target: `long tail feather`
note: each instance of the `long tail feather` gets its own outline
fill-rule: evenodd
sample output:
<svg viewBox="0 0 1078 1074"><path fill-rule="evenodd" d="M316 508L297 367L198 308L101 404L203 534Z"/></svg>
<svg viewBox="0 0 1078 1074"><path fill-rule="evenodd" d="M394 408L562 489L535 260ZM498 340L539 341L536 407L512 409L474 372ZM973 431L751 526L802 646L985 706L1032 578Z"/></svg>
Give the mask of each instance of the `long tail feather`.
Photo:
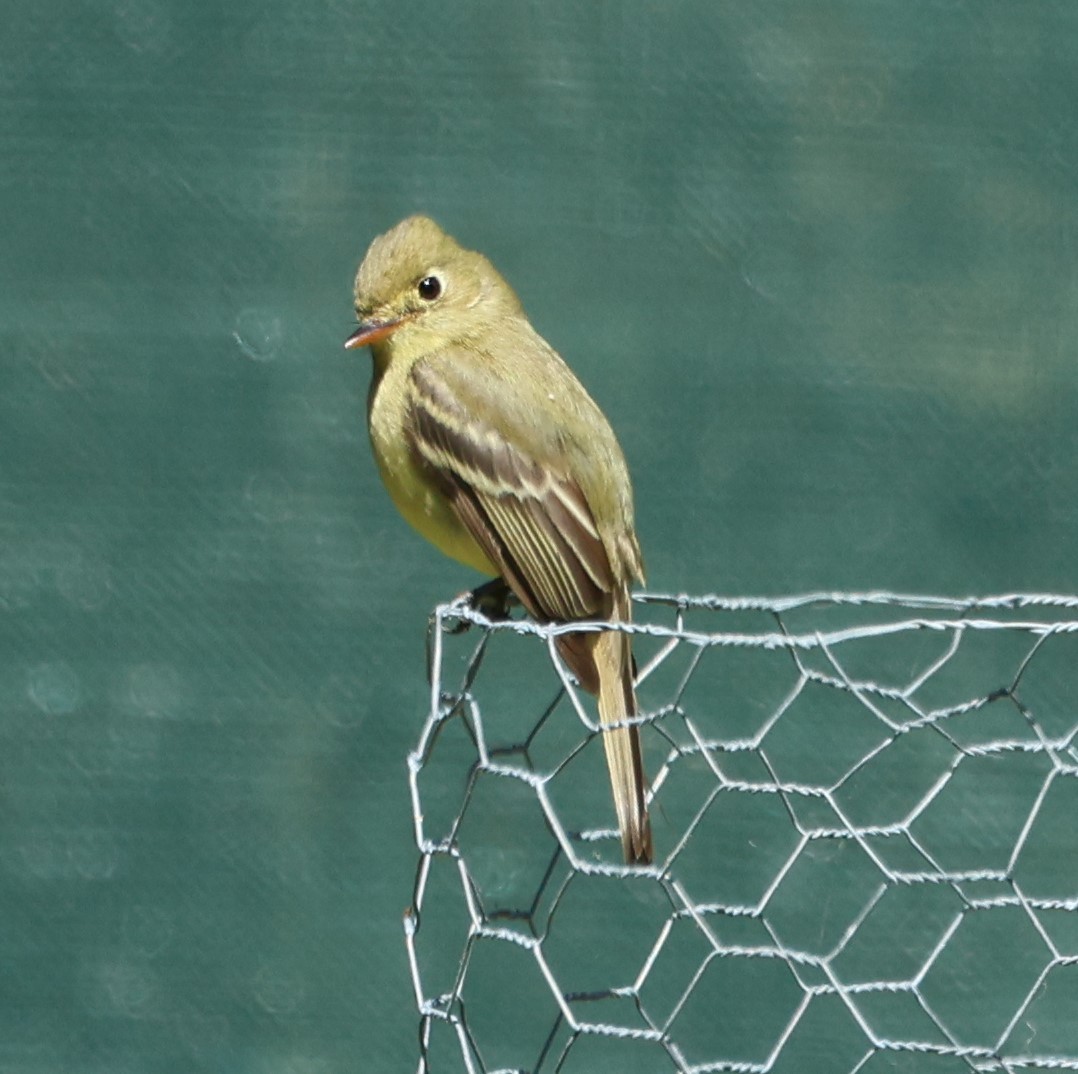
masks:
<svg viewBox="0 0 1078 1074"><path fill-rule="evenodd" d="M604 731L603 740L626 862L644 864L651 863L653 853L650 823L645 800L645 779L638 726L622 727ZM598 701L600 720L603 725L618 724L636 715L637 711L633 682L630 635L620 632L607 632L597 636L594 645L594 658L599 680Z"/></svg>

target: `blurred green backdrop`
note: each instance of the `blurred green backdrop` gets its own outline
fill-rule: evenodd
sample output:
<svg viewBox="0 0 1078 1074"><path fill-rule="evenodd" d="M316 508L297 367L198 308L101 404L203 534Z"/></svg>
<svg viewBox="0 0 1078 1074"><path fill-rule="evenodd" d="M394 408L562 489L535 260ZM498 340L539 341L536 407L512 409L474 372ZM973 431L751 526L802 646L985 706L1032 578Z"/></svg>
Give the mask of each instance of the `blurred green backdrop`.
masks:
<svg viewBox="0 0 1078 1074"><path fill-rule="evenodd" d="M1078 6L1059 0L879 0L426 4L324 0L225 5L130 0L94 5L8 0L0 52L0 693L0 1071L401 1071L415 1064L415 1016L399 923L416 865L403 765L425 709L423 637L429 607L475 582L407 532L378 484L362 427L369 358L340 349L351 322L351 277L369 239L409 212L424 211L494 260L612 418L633 469L651 588L727 594L877 587L944 593L1075 589L1078 409L1073 341L1078 327Z"/></svg>

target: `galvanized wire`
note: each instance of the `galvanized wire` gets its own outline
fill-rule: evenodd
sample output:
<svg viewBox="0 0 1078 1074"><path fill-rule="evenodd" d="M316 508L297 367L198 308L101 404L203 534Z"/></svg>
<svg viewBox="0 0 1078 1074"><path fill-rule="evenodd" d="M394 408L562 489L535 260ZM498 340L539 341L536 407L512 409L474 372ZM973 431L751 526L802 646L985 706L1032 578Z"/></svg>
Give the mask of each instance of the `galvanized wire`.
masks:
<svg viewBox="0 0 1078 1074"><path fill-rule="evenodd" d="M463 600L437 608L430 629L430 711L408 764L419 862L405 933L420 1017L420 1072L722 1071L799 1072L1078 1070L1078 597L1016 594L963 600L865 592L768 599L666 596L639 597L633 632L657 858L648 868L621 865L594 707L558 662L552 640L562 630L517 618L491 622Z"/></svg>

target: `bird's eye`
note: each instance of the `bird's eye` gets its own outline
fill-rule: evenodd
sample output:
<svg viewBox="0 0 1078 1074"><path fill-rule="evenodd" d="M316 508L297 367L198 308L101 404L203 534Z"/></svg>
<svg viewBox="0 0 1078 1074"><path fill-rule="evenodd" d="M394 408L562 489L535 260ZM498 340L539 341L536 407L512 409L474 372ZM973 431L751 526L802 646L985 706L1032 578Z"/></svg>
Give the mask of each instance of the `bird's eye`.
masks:
<svg viewBox="0 0 1078 1074"><path fill-rule="evenodd" d="M436 300L442 294L442 282L437 276L431 275L421 279L417 285L417 292L420 298L428 302Z"/></svg>

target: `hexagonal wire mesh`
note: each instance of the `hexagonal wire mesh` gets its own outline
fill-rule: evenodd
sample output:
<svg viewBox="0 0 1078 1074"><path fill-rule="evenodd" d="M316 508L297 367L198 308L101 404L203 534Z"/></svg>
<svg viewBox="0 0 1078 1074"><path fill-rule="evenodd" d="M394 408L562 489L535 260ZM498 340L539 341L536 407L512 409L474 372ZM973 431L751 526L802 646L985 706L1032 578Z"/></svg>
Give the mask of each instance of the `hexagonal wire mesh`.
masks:
<svg viewBox="0 0 1078 1074"><path fill-rule="evenodd" d="M577 692L553 653L553 629L524 621L490 622L461 601L437 609L430 628L431 710L409 764L420 862L405 931L420 1014L420 1071L694 1072L985 1071L1078 1068L1078 598L1018 595L966 601L866 593L758 600L640 597L633 628L656 850L654 868L624 867L612 809L592 699Z"/></svg>

